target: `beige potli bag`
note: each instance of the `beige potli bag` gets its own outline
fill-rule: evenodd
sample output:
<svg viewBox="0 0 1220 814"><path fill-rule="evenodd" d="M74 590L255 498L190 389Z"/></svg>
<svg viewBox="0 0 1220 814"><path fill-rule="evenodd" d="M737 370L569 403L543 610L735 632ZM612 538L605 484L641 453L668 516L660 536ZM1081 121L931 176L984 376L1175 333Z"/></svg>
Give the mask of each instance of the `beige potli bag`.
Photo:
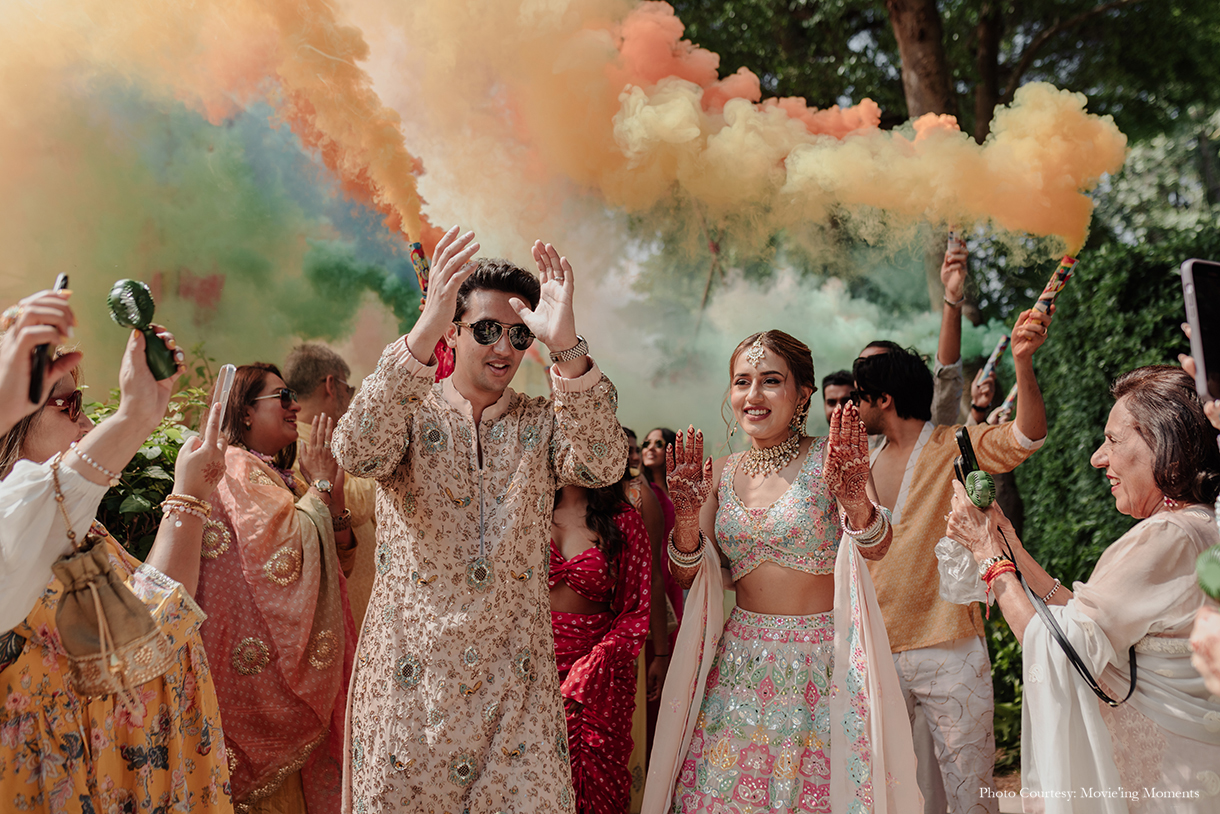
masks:
<svg viewBox="0 0 1220 814"><path fill-rule="evenodd" d="M61 643L68 656L72 683L78 693L87 696L115 694L122 707L134 705L133 689L165 672L170 666L172 654L169 642L143 603L135 596L114 571L103 538L87 535L84 544L79 543L70 524L58 476L60 455L50 465L57 503L74 550L51 565L53 572L64 586L55 617Z"/></svg>

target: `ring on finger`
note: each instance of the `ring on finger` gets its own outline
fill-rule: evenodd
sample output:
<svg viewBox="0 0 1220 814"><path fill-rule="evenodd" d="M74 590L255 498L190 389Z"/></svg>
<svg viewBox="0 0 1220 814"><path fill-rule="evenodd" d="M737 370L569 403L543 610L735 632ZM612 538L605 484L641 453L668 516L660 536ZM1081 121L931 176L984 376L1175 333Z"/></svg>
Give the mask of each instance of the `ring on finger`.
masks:
<svg viewBox="0 0 1220 814"><path fill-rule="evenodd" d="M23 306L19 305L13 305L3 311L0 315L0 331L7 331L19 320L23 310Z"/></svg>

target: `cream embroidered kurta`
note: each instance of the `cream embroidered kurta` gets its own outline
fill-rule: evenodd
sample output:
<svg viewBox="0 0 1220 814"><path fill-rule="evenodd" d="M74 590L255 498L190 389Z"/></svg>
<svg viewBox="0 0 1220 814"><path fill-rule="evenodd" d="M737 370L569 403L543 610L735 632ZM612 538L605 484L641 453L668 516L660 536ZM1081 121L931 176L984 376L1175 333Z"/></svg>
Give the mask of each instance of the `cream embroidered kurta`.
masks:
<svg viewBox="0 0 1220 814"><path fill-rule="evenodd" d="M573 812L566 725L560 698L547 587L548 544L555 489L569 482L595 488L618 480L625 465L626 441L616 418L617 394L596 365L577 380L553 376L553 398L530 398L509 390L474 425L471 407L449 380L433 385L434 368L421 365L397 344L387 349L373 375L366 379L336 431L332 446L341 465L352 474L378 479L376 579L359 648L350 694L344 810L365 814L377 812ZM484 454L480 469L475 433Z"/></svg>

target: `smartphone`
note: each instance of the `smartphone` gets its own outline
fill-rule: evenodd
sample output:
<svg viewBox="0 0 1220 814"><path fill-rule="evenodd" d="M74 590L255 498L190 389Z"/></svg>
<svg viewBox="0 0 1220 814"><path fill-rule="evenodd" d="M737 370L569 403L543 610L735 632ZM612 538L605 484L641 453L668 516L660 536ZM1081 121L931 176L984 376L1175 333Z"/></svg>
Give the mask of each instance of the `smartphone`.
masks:
<svg viewBox="0 0 1220 814"><path fill-rule="evenodd" d="M222 405L221 423L220 431L224 433L224 411L226 410L231 390L234 383L236 369L234 365L230 364L225 364L220 369L218 376L218 385L216 399L214 403L218 403Z"/></svg>
<svg viewBox="0 0 1220 814"><path fill-rule="evenodd" d="M42 399L45 375L47 367L50 361L50 344L40 344L32 350L30 383L28 396L31 403L40 404ZM57 276L52 291L64 291L68 286L68 275L62 273Z"/></svg>
<svg viewBox="0 0 1220 814"><path fill-rule="evenodd" d="M1220 399L1220 263L1197 259L1189 259L1182 264L1181 273L1187 318L1191 331L1191 351L1196 367L1196 387L1200 398L1206 401Z"/></svg>
<svg viewBox="0 0 1220 814"><path fill-rule="evenodd" d="M967 427L960 427L955 434L955 438L958 444L961 454L954 459L954 471L959 481L966 485L966 476L970 473L979 469L976 457L968 431Z"/></svg>

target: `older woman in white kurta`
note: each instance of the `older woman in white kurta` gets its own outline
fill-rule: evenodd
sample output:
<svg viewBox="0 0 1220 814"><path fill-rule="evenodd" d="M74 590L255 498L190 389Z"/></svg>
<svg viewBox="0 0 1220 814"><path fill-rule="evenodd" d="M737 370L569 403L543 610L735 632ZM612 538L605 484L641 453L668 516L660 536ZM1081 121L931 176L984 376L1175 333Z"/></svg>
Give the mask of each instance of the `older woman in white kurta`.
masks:
<svg viewBox="0 0 1220 814"><path fill-rule="evenodd" d="M1027 810L1054 812L1215 812L1220 807L1220 706L1190 662L1189 635L1198 608L1216 604L1199 589L1193 568L1198 555L1219 539L1211 504L1220 488L1220 463L1215 430L1207 424L1191 378L1175 367L1151 366L1119 376L1110 391L1117 400L1105 429L1105 441L1092 457L1093 466L1104 470L1119 511L1142 520L1103 553L1088 581L1068 587L1051 578L1025 551L998 508L984 514L973 508L958 483L947 535L971 549L979 562L1007 553L1002 540L1010 542L1031 590L1041 596L1071 644L1109 697L1123 700L1130 686L1129 649L1134 646L1137 680L1129 701L1114 708L1102 704L1075 670L1011 572L996 576L991 586L1006 620L1023 645L1024 681L1022 736L1022 780L1033 795L1025 800Z"/></svg>

